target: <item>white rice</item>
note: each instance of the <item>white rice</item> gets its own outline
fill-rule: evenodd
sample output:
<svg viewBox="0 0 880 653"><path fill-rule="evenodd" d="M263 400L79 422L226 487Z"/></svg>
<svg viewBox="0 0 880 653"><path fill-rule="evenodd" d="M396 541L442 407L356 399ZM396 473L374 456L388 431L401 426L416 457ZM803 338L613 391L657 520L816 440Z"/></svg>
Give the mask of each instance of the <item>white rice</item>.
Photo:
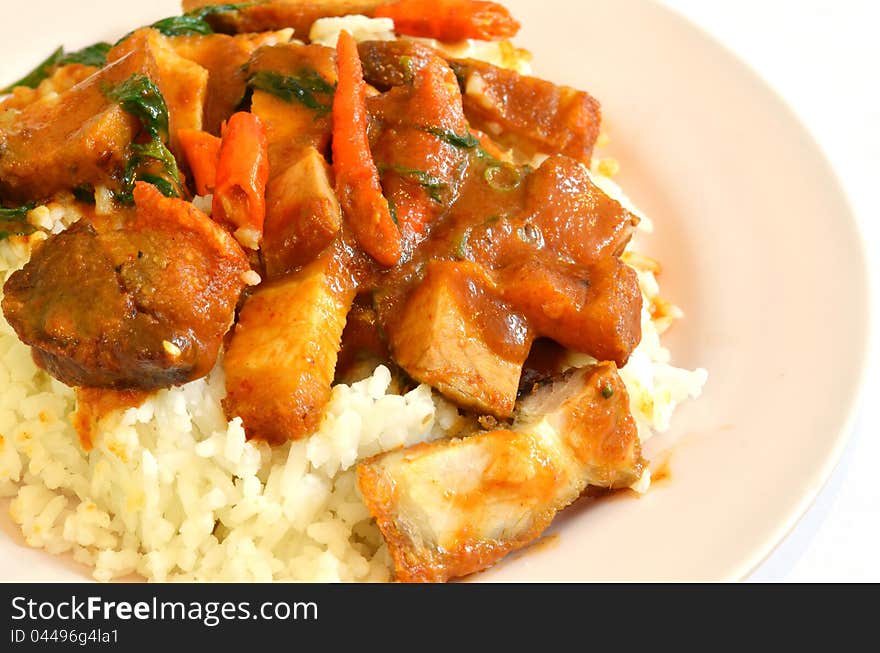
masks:
<svg viewBox="0 0 880 653"><path fill-rule="evenodd" d="M312 25L308 39L314 44L335 48L340 34L344 30L350 33L357 42L370 41L386 41L395 39L394 26L393 20L389 18L371 18L360 15L351 15L342 17L332 17L319 19Z"/></svg>

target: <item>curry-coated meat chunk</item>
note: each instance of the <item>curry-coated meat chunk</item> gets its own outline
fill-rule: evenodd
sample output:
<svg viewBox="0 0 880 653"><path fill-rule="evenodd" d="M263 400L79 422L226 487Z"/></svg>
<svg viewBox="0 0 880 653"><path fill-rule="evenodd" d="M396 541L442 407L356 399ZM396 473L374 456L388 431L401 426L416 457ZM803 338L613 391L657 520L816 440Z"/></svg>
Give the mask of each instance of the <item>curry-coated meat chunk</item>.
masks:
<svg viewBox="0 0 880 653"><path fill-rule="evenodd" d="M241 247L226 232L187 202L165 198L152 186L139 182L134 191L135 207L107 217L84 218L68 230L50 238L35 253L23 269L13 274L4 286L3 313L23 342L32 346L35 360L52 375L68 385L120 389L155 389L184 383L206 375L214 366L222 340L231 325L249 266Z"/></svg>

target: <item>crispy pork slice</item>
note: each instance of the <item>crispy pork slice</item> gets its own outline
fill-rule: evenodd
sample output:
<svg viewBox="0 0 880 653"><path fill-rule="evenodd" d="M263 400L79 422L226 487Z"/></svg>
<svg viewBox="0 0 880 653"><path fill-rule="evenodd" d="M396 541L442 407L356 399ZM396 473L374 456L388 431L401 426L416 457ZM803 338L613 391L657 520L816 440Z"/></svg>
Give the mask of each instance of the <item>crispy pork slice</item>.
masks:
<svg viewBox="0 0 880 653"><path fill-rule="evenodd" d="M371 150L379 170L384 194L395 208L398 225L409 250L422 240L430 226L456 198L467 167L469 152L460 143L470 137L468 125L462 110L461 94L452 72L441 57L434 57L415 75L412 86L401 86L368 100L368 108L373 124L371 131Z"/></svg>
<svg viewBox="0 0 880 653"><path fill-rule="evenodd" d="M11 93L0 102L0 112L11 110L20 110L33 103L48 96L59 95L69 90L97 72L99 68L89 65L75 63L57 67L51 75L45 79L35 88L24 86L17 86L12 89Z"/></svg>
<svg viewBox="0 0 880 653"><path fill-rule="evenodd" d="M365 78L370 84L382 90L387 90L394 87L408 85L413 83L417 72L424 68L434 58L443 56L439 51L431 47L415 41L401 39L392 41L367 41L359 43L358 47Z"/></svg>
<svg viewBox="0 0 880 653"><path fill-rule="evenodd" d="M337 17L356 14L369 15L379 6L391 0L266 0L241 6L237 11L221 12L208 16L207 20L219 31L239 33L293 28L298 39L307 40L314 21L326 17ZM182 4L184 11L191 11L205 6L229 4L227 0L184 0Z"/></svg>
<svg viewBox="0 0 880 653"><path fill-rule="evenodd" d="M586 92L501 68L475 60L453 60L451 64L462 86L465 113L473 126L489 134L499 142L530 156L538 154L564 154L589 165L602 120L599 102Z"/></svg>
<svg viewBox="0 0 880 653"><path fill-rule="evenodd" d="M126 390L149 390L182 384L204 376L214 367L223 339L231 325L250 265L235 239L189 202L164 197L154 186L139 181L134 190L135 207L111 215L83 218L69 229L48 239L21 270L13 274L5 284L2 306L5 317L24 343L32 346L35 361L56 378L69 385Z"/></svg>
<svg viewBox="0 0 880 653"><path fill-rule="evenodd" d="M537 539L561 510L579 498L587 487L626 488L640 478L645 467L625 387L612 363L605 363L577 370L537 390L523 402L513 429L485 432L463 439L434 442L384 454L358 466L359 488L386 541L394 562L396 579L405 582L443 582L488 568L509 553Z"/></svg>
<svg viewBox="0 0 880 653"><path fill-rule="evenodd" d="M248 437L276 444L309 436L318 426L329 398L346 317L355 296L355 284L338 249L333 246L300 272L259 288L245 303L223 363L226 376L227 398L223 401L228 418L241 417Z"/></svg>
<svg viewBox="0 0 880 653"><path fill-rule="evenodd" d="M172 46L169 38L151 27L138 30L115 46L108 54L108 62L112 62L130 53L150 59L155 62L155 72L151 77L161 91L169 112L170 148L179 157L182 153L176 134L179 129L202 129L209 74L207 70L193 61L180 56Z"/></svg>
<svg viewBox="0 0 880 653"><path fill-rule="evenodd" d="M246 94L247 74L246 65L254 51L263 46L285 43L290 38L290 30L253 34L228 35L222 34L190 34L172 37L169 42L176 52L184 58L193 61L207 70L209 75L205 103L203 125L204 130L219 136L222 122L228 119L240 105Z"/></svg>
<svg viewBox="0 0 880 653"><path fill-rule="evenodd" d="M386 327L392 357L412 378L432 386L463 407L500 418L509 418L513 413L522 366L528 356L532 335L524 320L498 299L494 285L479 266L468 262L438 262L429 263L424 279L407 298L398 316L389 320Z"/></svg>
<svg viewBox="0 0 880 653"><path fill-rule="evenodd" d="M55 98L47 96L26 106L11 125L0 129L0 194L4 199L24 202L47 198L57 192L86 184L100 185L121 174L124 164L127 147L140 129L138 121L104 93L105 88L123 82L135 74L156 74L155 63L141 53L133 53L118 60Z"/></svg>
<svg viewBox="0 0 880 653"><path fill-rule="evenodd" d="M526 181L526 205L520 218L539 230L546 247L555 253L559 259L587 266L608 258L620 256L632 238L640 219L600 189L593 183L587 170L581 163L567 156L559 155L548 158Z"/></svg>
<svg viewBox="0 0 880 653"><path fill-rule="evenodd" d="M463 93L464 112L472 127L484 132L503 145L515 149L528 156L564 154L589 165L601 122L601 109L597 100L585 92L475 60L445 57L456 74ZM375 41L360 44L359 49L363 62L365 78L372 84L383 89L412 83L414 76L434 56L443 54L424 45L403 40L385 42Z"/></svg>
<svg viewBox="0 0 880 653"><path fill-rule="evenodd" d="M248 64L247 74L253 89L252 110L264 124L267 130L270 162L277 168L297 157L302 148L311 146L323 153L328 150L332 131L331 107L337 74L333 49L320 46L291 43L282 45L263 47L255 52Z"/></svg>
<svg viewBox="0 0 880 653"><path fill-rule="evenodd" d="M341 227L342 217L338 200L334 192L330 168L322 154L312 147L306 147L298 161L271 179L267 191L267 209L262 250L267 277L273 280L313 260L335 238Z"/></svg>
<svg viewBox="0 0 880 653"><path fill-rule="evenodd" d="M599 360L610 360L623 367L641 340L641 321L642 297L636 272L617 258L609 257L589 267L570 266L527 259L496 272L495 276L503 298L515 309L522 312L539 335L548 337L575 351L588 354Z"/></svg>

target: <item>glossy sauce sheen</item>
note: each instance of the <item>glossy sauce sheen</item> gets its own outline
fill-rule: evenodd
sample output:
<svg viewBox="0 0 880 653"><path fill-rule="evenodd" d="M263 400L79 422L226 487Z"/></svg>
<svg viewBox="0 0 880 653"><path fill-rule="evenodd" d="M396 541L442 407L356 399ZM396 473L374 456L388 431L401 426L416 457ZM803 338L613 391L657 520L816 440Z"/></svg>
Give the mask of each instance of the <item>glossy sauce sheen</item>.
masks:
<svg viewBox="0 0 880 653"><path fill-rule="evenodd" d="M415 321L408 321L406 308L440 264L453 269L442 292L453 295L470 324L469 332L477 334L493 355L522 367L535 337L548 336L572 349L623 366L640 339L641 295L635 273L618 259L638 220L596 188L579 162L564 156L551 157L538 170L501 163L474 150L468 151L460 183L451 182L449 191L457 198L445 212L430 224L426 238L417 244L404 264L373 278L373 295L379 318L389 338L391 354L396 355L400 340L410 340ZM477 402L476 409L502 417L510 416L515 396L508 389L505 402ZM416 379L431 383L431 377L408 368L408 361L395 358ZM490 374L484 381L492 385Z"/></svg>

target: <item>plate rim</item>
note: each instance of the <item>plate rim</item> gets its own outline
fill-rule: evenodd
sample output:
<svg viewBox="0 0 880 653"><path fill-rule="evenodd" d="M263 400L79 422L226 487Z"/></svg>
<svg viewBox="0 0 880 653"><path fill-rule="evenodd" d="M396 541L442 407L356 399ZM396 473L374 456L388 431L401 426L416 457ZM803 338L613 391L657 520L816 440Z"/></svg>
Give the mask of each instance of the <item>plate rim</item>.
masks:
<svg viewBox="0 0 880 653"><path fill-rule="evenodd" d="M877 316L869 264L870 258L864 225L847 188L824 147L814 131L810 129L795 107L760 70L738 54L735 49L679 9L660 0L636 0L650 5L685 25L724 54L725 58L737 65L747 74L766 97L785 113L786 121L797 130L807 146L815 152L826 171L831 192L840 199L845 207L848 226L853 229L859 270L865 293L861 300L865 310L864 333L858 348L864 353L858 365L854 390L845 408L847 415L835 434L832 451L818 471L811 487L790 510L787 519L775 529L771 538L743 560L737 569L729 574L726 581L744 582L756 572L797 528L828 484L855 432L856 423L863 409L869 365L875 349L880 349L880 345L872 336Z"/></svg>

